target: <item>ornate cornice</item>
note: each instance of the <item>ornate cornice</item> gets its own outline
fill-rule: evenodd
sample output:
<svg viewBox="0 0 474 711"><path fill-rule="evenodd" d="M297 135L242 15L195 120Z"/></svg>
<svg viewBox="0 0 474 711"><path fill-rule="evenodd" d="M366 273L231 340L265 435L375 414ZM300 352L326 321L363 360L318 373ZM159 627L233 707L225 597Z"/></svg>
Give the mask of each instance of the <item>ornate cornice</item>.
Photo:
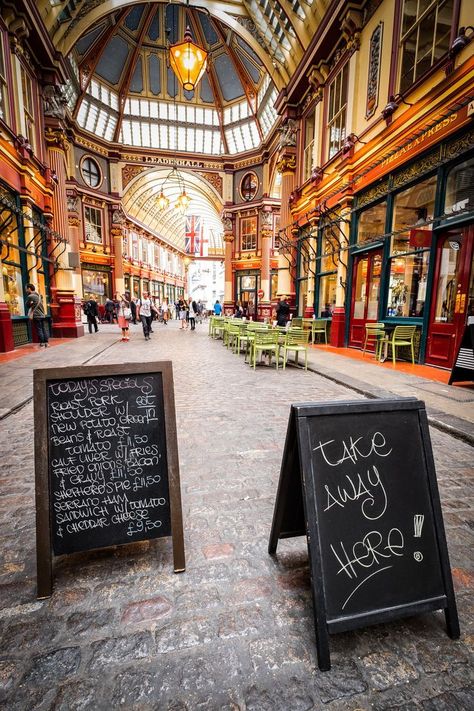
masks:
<svg viewBox="0 0 474 711"><path fill-rule="evenodd" d="M278 172L282 174L287 173L294 173L296 169L296 155L283 155L278 161L276 167Z"/></svg>
<svg viewBox="0 0 474 711"><path fill-rule="evenodd" d="M46 127L45 132L45 140L48 147L52 147L59 148L64 151L67 151L69 148L69 143L65 131L59 128Z"/></svg>
<svg viewBox="0 0 474 711"><path fill-rule="evenodd" d="M145 167L132 165L127 165L122 168L122 187L125 188L136 176L145 171Z"/></svg>

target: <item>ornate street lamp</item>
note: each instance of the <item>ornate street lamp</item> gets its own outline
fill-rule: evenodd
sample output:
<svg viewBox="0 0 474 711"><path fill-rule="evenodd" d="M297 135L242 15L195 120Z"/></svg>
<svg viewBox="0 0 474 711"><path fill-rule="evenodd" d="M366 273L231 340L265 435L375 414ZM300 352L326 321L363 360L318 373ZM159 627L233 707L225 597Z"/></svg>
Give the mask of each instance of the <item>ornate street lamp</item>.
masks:
<svg viewBox="0 0 474 711"><path fill-rule="evenodd" d="M194 43L189 27L187 27L185 33L183 41L170 46L169 51L170 64L174 72L184 89L192 92L200 80L207 66L207 62L208 52L198 45Z"/></svg>

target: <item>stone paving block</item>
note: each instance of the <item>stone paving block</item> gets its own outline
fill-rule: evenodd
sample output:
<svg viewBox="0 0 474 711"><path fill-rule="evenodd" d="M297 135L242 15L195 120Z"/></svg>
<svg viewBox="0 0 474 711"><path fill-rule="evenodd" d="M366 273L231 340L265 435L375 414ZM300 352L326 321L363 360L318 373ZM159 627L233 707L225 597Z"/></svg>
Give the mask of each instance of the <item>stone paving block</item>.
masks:
<svg viewBox="0 0 474 711"><path fill-rule="evenodd" d="M418 678L418 673L412 664L395 653L387 652L381 652L368 655L361 660L361 666L372 690L384 690L395 685L405 684Z"/></svg>
<svg viewBox="0 0 474 711"><path fill-rule="evenodd" d="M331 671L324 673L316 672L313 676L311 687L316 689L319 697L324 704L335 700L353 696L363 693L368 688L359 668L353 661L345 661L341 658L335 659Z"/></svg>
<svg viewBox="0 0 474 711"><path fill-rule="evenodd" d="M91 645L91 656L88 667L91 671L103 673L107 669L116 664L121 664L140 659L146 658L155 653L155 647L152 636L149 632L140 633L124 636L105 639L101 641L95 642Z"/></svg>
<svg viewBox="0 0 474 711"><path fill-rule="evenodd" d="M77 647L70 647L52 651L50 653L33 657L30 668L25 673L22 679L22 686L50 686L71 676L77 673L81 660L81 650Z"/></svg>
<svg viewBox="0 0 474 711"><path fill-rule="evenodd" d="M269 681L266 686L261 683L250 686L244 693L245 705L243 708L247 711L290 711L310 711L319 707L317 700L307 687L307 683L295 677L290 676L281 681L274 679Z"/></svg>

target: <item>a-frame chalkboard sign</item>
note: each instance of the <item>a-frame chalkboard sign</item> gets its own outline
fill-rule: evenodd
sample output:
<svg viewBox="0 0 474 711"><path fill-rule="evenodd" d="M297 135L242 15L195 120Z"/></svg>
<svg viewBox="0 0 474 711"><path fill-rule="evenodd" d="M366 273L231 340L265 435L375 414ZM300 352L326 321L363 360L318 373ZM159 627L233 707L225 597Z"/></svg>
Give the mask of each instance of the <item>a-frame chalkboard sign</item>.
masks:
<svg viewBox="0 0 474 711"><path fill-rule="evenodd" d="M39 598L50 597L53 585L53 556L169 536L172 540L175 573L185 571L185 562L172 365L169 361L159 362L74 367L34 370L34 383L37 571L37 593Z"/></svg>
<svg viewBox="0 0 474 711"><path fill-rule="evenodd" d="M465 329L452 370L449 381L450 386L453 382L467 381L474 381L474 322L465 327Z"/></svg>
<svg viewBox="0 0 474 711"><path fill-rule="evenodd" d="M353 629L427 611L442 609L445 613L448 633L453 638L459 637L459 626L427 420L423 403L415 399L405 399L294 404L291 409L269 544L269 554L275 554L279 539L307 534L319 669L330 669L329 634Z"/></svg>

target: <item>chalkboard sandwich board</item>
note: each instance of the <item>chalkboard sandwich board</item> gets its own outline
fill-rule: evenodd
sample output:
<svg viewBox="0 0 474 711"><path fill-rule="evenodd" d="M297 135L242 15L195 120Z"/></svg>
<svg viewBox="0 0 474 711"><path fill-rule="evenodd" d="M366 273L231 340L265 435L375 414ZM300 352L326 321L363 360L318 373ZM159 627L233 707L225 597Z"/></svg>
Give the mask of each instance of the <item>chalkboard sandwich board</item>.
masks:
<svg viewBox="0 0 474 711"><path fill-rule="evenodd" d="M151 363L87 366L34 370L34 385L37 575L38 598L52 595L52 563L55 556L168 536L172 537L175 573L185 571L185 561L172 366L170 361Z"/></svg>
<svg viewBox="0 0 474 711"><path fill-rule="evenodd" d="M279 539L307 534L318 659L320 670L330 669L329 634L353 629L427 611L444 610L448 633L453 638L459 637L459 626L431 445L424 403L412 398L385 400L294 404L291 408L269 544L269 554L275 554Z"/></svg>

